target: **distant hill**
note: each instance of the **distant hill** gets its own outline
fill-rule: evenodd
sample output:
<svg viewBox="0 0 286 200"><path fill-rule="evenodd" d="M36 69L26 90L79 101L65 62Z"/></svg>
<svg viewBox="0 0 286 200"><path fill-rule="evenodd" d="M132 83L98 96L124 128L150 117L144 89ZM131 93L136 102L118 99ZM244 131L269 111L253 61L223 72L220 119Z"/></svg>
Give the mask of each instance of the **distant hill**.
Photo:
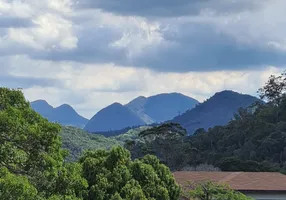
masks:
<svg viewBox="0 0 286 200"><path fill-rule="evenodd" d="M144 126L129 130L120 135L112 137L105 137L104 135L98 134L91 134L79 128L72 127L68 126L63 126L62 129L60 136L61 134L63 144L63 148L67 149L70 153L67 159L71 161L74 161L78 159L81 154L84 150L97 149L110 149L111 147L120 145L123 146L125 142L126 141L130 140L134 140L136 141L141 139L137 136L140 132L145 130L151 128L151 127Z"/></svg>
<svg viewBox="0 0 286 200"><path fill-rule="evenodd" d="M140 125L144 125L145 123L143 120L128 108L124 106L119 103L113 103L113 104L101 110L93 116L84 128L86 131L91 132L101 132L119 130L124 128L129 127Z"/></svg>
<svg viewBox="0 0 286 200"><path fill-rule="evenodd" d="M82 128L87 124L88 121L89 120L79 115L70 105L66 104L64 104L60 106L55 108L50 105L44 100L36 100L38 101L31 102L31 107L37 112L47 119L52 122L57 122L63 125L68 125L77 127Z"/></svg>
<svg viewBox="0 0 286 200"><path fill-rule="evenodd" d="M113 131L124 130L129 127L134 127L147 124L153 124L160 123L173 118L179 114L184 112L189 109L193 108L193 107L200 102L190 97L183 95L179 93L164 93L148 97L140 96L131 101L127 105L122 105L118 103L115 103L101 110L97 113L92 118L85 127L84 129L89 132L100 133L109 136L116 135L121 132L115 132Z"/></svg>
<svg viewBox="0 0 286 200"><path fill-rule="evenodd" d="M129 102L126 106L139 116L143 120L148 124L155 123L163 122L169 120L182 113L192 108L200 102L192 98L179 93L164 93L148 97L148 98L141 96Z"/></svg>
<svg viewBox="0 0 286 200"><path fill-rule="evenodd" d="M217 125L225 125L232 119L234 115L240 107L244 108L249 106L257 101L262 101L257 98L252 96L238 93L233 91L225 90L217 93L209 99L193 108L194 109L189 110L183 114L176 117L170 121L178 123L182 126L187 130L189 134L193 134L198 128L202 128L206 129L213 127Z"/></svg>

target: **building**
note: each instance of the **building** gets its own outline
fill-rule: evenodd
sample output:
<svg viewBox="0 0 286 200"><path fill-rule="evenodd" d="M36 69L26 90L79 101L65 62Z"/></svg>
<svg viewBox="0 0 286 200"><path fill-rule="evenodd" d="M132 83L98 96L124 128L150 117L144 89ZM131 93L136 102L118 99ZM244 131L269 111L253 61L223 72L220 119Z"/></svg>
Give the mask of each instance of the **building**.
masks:
<svg viewBox="0 0 286 200"><path fill-rule="evenodd" d="M178 172L174 172L174 176L176 180L180 185L185 186L191 181L195 182L195 183L207 181L211 181L217 183L227 184L233 189L253 198L257 200L286 200L286 176L280 173L272 172L210 172L188 171L182 171Z"/></svg>

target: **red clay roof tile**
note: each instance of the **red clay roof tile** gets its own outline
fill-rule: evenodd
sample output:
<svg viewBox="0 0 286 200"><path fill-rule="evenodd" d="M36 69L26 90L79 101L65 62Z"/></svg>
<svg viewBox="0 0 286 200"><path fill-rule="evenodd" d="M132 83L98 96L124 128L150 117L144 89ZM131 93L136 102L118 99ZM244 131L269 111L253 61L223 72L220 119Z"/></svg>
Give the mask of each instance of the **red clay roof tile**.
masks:
<svg viewBox="0 0 286 200"><path fill-rule="evenodd" d="M211 181L219 183L223 183L229 185L232 189L240 191L286 191L286 176L280 173L272 172L210 172L188 171L184 172L183 170L179 172L175 172L173 173L176 180L180 185L186 186L189 181L198 182L207 181Z"/></svg>

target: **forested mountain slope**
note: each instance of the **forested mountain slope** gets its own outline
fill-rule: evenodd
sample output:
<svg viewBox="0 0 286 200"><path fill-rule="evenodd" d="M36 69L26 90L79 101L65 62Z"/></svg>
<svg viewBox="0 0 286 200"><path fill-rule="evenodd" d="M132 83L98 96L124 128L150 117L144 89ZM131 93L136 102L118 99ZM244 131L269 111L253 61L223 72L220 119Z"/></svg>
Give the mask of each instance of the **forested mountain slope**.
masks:
<svg viewBox="0 0 286 200"><path fill-rule="evenodd" d="M286 79L286 75L279 77L271 77L264 87L259 90L261 98L266 100L268 103L257 103L254 110L253 107L243 109L239 109L230 122L223 126L215 126L207 131L203 129L197 130L195 134L187 136L183 134L178 134L184 129L176 128L181 131L173 133L174 128L179 126L175 124L171 125L163 125L148 130L140 134L144 140L143 142L129 142L125 145L132 153L134 158L142 156L149 153L156 155L173 170L179 170L189 166L196 166L202 164L208 164L219 168L224 171L278 171L286 173ZM246 96L245 99L254 99Z"/></svg>
<svg viewBox="0 0 286 200"><path fill-rule="evenodd" d="M197 129L202 128L207 129L219 125L225 125L232 119L234 115L240 107L245 108L251 105L257 101L262 101L257 98L249 95L242 94L235 92L226 90L226 91L219 92L204 102L198 105L194 108L176 117L171 121L175 123L178 123L187 130L189 134L193 134Z"/></svg>

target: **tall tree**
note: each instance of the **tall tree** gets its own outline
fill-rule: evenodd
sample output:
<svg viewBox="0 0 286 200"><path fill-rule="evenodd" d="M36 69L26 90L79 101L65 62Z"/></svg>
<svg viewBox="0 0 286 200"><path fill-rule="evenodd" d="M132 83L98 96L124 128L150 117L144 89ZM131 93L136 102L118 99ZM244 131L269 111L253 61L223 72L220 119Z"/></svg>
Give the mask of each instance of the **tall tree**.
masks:
<svg viewBox="0 0 286 200"><path fill-rule="evenodd" d="M9 178L22 180L23 184L28 185L28 182L32 185L30 188L35 188L38 196L37 198L43 197L47 198L55 194L60 195L77 195L81 196L80 192L76 191L78 188L82 189L85 187L83 179L79 184L83 184L81 186L73 184L67 184L66 187L58 187L59 179L68 175L67 179L72 182L79 178L79 177L74 178L72 167L67 173L64 163L64 157L66 156L66 152L61 149L61 143L59 133L61 128L59 124L51 123L42 117L31 108L29 102L25 100L23 93L19 90L13 90L6 88L0 88L0 169L7 170L11 176L6 176ZM9 189L2 183L0 183L0 188ZM25 176L29 182L21 178Z"/></svg>
<svg viewBox="0 0 286 200"><path fill-rule="evenodd" d="M269 79L263 87L258 90L258 92L260 96L260 98L276 105L280 103L281 99L285 94L286 90L286 72L283 72L282 74L278 76L272 75L269 78Z"/></svg>

